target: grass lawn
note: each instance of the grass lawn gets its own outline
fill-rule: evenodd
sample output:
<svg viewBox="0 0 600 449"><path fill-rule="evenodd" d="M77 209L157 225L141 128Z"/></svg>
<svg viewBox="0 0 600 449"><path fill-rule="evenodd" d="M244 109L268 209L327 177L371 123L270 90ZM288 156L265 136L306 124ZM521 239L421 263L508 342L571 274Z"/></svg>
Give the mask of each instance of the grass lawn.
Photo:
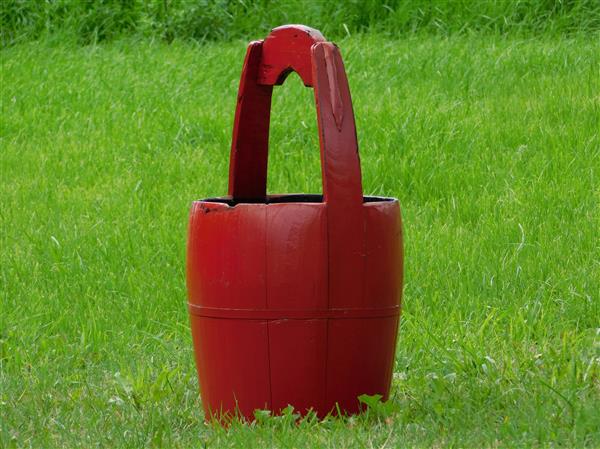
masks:
<svg viewBox="0 0 600 449"><path fill-rule="evenodd" d="M0 394L2 447L368 447L600 447L600 46L596 36L567 38L423 37L392 41L370 34L338 41L345 59L356 111L365 193L399 197L403 210L406 266L405 300L390 404L349 419L305 420L295 426L292 415L224 429L203 424L186 307L185 249L188 212L191 200L226 193L229 149L237 86L245 49L245 42L204 45L126 40L86 47L27 42L2 50L0 154L1 260ZM270 192L321 192L317 131L312 94L294 75L274 94L269 187Z"/></svg>

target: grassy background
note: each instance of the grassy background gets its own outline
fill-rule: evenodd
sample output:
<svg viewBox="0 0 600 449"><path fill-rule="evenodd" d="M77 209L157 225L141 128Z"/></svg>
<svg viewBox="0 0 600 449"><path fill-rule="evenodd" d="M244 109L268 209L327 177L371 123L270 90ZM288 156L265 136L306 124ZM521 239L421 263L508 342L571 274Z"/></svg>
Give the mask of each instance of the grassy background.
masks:
<svg viewBox="0 0 600 449"><path fill-rule="evenodd" d="M49 35L61 42L67 40L87 44L129 35L143 36L169 41L174 39L197 40L216 40L262 36L275 26L285 23L310 23L331 38L337 38L369 30L396 36L423 32L429 34L484 33L521 35L596 32L600 30L600 3L596 0L345 0L338 1L264 0L1 0L0 5L0 44L4 46Z"/></svg>
<svg viewBox="0 0 600 449"><path fill-rule="evenodd" d="M373 34L340 39L354 98L366 193L400 197L405 225L406 265L405 301L390 404L346 420L302 421L296 429L290 416L223 430L203 424L187 317L184 266L187 217L191 200L226 193L229 146L238 79L245 48L244 42L207 44L119 41L99 46L56 45L47 41L13 46L2 51L0 220L2 318L0 332L1 447L371 447L450 446L461 447L600 447L600 252L598 234L600 228L599 45L594 36L521 38L494 36L416 37L394 40ZM312 94L294 75L275 93L269 183L271 192L320 192L318 144Z"/></svg>

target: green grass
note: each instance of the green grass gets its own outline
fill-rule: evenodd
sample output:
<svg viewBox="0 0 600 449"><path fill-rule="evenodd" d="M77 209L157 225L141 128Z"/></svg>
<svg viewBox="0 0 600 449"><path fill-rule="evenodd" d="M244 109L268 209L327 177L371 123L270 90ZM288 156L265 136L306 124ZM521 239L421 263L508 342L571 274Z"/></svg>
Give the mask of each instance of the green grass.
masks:
<svg viewBox="0 0 600 449"><path fill-rule="evenodd" d="M140 35L166 41L177 39L201 41L240 38L248 39L267 34L270 28L286 23L310 23L330 37L338 38L368 30L382 32L390 36L402 36L420 33L441 35L478 33L531 35L546 34L562 35L575 33L600 31L600 3L596 0L337 0L333 1L279 0L79 0L1 0L0 5L0 45L10 45L46 36L62 41L69 40L86 44L100 42L131 35Z"/></svg>
<svg viewBox="0 0 600 449"><path fill-rule="evenodd" d="M226 193L229 146L236 91L246 44L164 44L121 40L101 46L22 44L1 51L1 261L0 394L2 447L388 447L600 447L600 75L600 54L597 37L518 39L493 36L389 40L371 35L340 40L354 98L366 193L396 196L401 200L405 230L406 283L391 402L352 419L305 420L295 425L291 416L223 429L203 424L187 317L184 267L187 219L191 200ZM270 192L318 192L321 188L313 94L294 76L275 93L269 183Z"/></svg>

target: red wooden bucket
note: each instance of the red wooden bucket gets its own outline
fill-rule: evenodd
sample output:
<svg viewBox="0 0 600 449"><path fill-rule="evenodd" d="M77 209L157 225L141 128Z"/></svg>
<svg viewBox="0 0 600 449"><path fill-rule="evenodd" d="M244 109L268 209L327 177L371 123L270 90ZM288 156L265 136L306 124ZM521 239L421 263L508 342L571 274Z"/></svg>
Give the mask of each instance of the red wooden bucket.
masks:
<svg viewBox="0 0 600 449"><path fill-rule="evenodd" d="M252 419L254 409L268 409L277 413L290 404L301 414L312 408L320 417L339 410L346 414L360 411L359 394L388 396L394 360L402 287L403 263L400 210L396 198L363 197L354 117L348 84L340 52L316 30L297 25L275 28L265 40L252 42L248 47L239 89L231 152L228 196L193 202L190 219L187 260L187 279L191 325L202 400L207 416L223 417L224 412ZM273 85L280 85L292 70L298 73L305 85L314 88L318 119L324 195L266 195L269 120Z"/></svg>

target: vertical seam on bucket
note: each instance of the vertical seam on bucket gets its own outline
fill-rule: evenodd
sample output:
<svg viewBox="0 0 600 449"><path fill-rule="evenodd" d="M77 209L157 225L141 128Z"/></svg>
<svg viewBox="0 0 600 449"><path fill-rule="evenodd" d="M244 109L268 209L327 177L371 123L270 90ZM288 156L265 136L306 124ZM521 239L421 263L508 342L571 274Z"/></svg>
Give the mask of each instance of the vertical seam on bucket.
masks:
<svg viewBox="0 0 600 449"><path fill-rule="evenodd" d="M368 257L367 253L368 247L367 242L368 236L367 225L368 219L367 215L367 211L363 203L360 209L360 214L362 222L362 243L361 247L362 269L362 283L361 306L366 308L370 306L367 303L367 269L368 265L367 261Z"/></svg>
<svg viewBox="0 0 600 449"><path fill-rule="evenodd" d="M264 268L265 296L265 308L269 310L269 303L268 299L269 295L268 280L268 225L269 221L268 204L264 204L264 209L264 243L264 256L265 264ZM272 388L271 354L270 332L269 331L270 324L269 320L266 320L267 344L268 379L269 393L269 408L271 411L273 407Z"/></svg>
<svg viewBox="0 0 600 449"><path fill-rule="evenodd" d="M270 334L269 330L270 326L270 320L265 321L266 326L267 338L267 351L268 349L267 358L269 378L268 380L269 390L269 400L268 409L271 410L273 409L272 390L272 384L271 361L271 355Z"/></svg>
<svg viewBox="0 0 600 449"><path fill-rule="evenodd" d="M328 370L330 350L329 349L329 329L331 321L331 318L326 318L325 352L324 387L325 392L324 397L323 409L328 406L328 398L329 394L328 383ZM330 273L330 259L329 222L329 207L328 203L325 203L325 209L326 231L327 259L326 268L327 272L326 276L327 282L327 311L330 307L330 294L331 290Z"/></svg>

